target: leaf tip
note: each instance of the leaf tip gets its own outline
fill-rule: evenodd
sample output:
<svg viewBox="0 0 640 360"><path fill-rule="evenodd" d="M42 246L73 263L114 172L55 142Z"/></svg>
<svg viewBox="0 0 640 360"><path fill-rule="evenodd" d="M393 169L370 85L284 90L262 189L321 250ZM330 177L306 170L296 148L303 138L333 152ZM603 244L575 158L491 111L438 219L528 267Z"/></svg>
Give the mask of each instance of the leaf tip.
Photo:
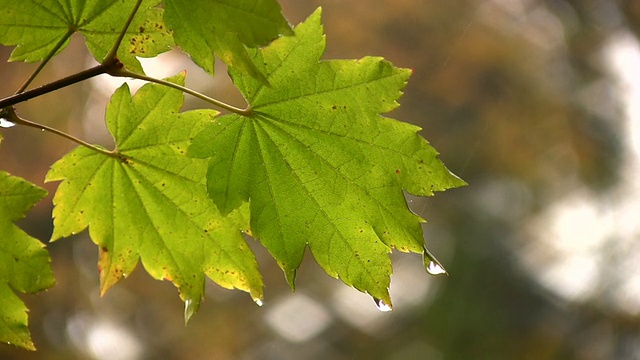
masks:
<svg viewBox="0 0 640 360"><path fill-rule="evenodd" d="M291 269L282 267L285 275L285 278L290 287L292 292L295 292L295 282L297 274L297 269Z"/></svg>

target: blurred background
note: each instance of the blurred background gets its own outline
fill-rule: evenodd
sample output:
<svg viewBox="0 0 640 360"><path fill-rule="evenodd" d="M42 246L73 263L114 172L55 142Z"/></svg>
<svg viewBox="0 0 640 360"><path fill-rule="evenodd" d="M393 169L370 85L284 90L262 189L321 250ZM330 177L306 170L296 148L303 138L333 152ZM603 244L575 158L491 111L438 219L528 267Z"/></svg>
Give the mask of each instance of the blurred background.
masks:
<svg viewBox="0 0 640 360"><path fill-rule="evenodd" d="M394 254L393 312L379 312L370 298L325 275L308 254L298 276L296 294L290 292L278 267L259 244L251 240L267 284L265 306L257 307L246 293L224 290L209 282L205 301L186 329L183 324L183 305L171 283L154 281L141 268L100 299L96 248L84 233L49 245L57 286L41 294L21 296L30 308L30 327L38 352L32 353L0 344L0 359L627 359L640 359L640 104L640 0L421 0L305 1L281 0L284 14L292 24L300 22L321 4L328 41L327 59L378 55L415 72L393 117L419 125L449 168L469 183L469 187L452 190L427 199L407 196L413 210L426 218L425 241L450 272L449 277L429 277L418 254ZM112 147L103 123L105 104L119 82L104 76L19 105L17 109L23 117L65 130L81 138ZM48 166L75 146L64 139L28 128L1 129L5 138L0 149L0 168L45 187L52 195L56 184L42 184ZM160 78L188 69L187 86L240 106L244 105L220 65L213 81L176 51L143 63L149 74ZM77 36L69 48L50 64L36 82L42 84L94 65ZM5 63L12 49L0 47L0 97L11 95L34 68L34 64ZM51 233L51 196L36 207L20 225L32 235L46 242ZM187 97L186 109L207 106Z"/></svg>

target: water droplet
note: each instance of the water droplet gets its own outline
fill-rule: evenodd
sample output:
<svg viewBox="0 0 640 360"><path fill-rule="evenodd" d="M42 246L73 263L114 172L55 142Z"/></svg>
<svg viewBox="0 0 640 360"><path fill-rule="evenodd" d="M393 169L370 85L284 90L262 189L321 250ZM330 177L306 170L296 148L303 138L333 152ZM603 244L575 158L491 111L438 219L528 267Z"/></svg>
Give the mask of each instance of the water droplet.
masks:
<svg viewBox="0 0 640 360"><path fill-rule="evenodd" d="M446 274L447 272L440 264L435 262L436 261L431 261L427 264L426 268L427 272L428 272L432 275L435 275Z"/></svg>
<svg viewBox="0 0 640 360"><path fill-rule="evenodd" d="M15 123L12 122L4 118L0 118L0 127L7 128L9 128L15 126Z"/></svg>
<svg viewBox="0 0 640 360"><path fill-rule="evenodd" d="M193 299L187 298L185 301L184 320L186 325L192 317L198 310L200 305L200 301L194 301Z"/></svg>
<svg viewBox="0 0 640 360"><path fill-rule="evenodd" d="M254 301L257 305L261 307L262 305L263 307L263 303L262 299L258 298L254 299Z"/></svg>
<svg viewBox="0 0 640 360"><path fill-rule="evenodd" d="M386 303L382 300L381 299L373 298L374 301L379 311L386 312L392 311L392 307L391 305Z"/></svg>
<svg viewBox="0 0 640 360"><path fill-rule="evenodd" d="M444 267L425 247L424 249L423 258L424 266L426 270L429 274L434 275L449 274Z"/></svg>

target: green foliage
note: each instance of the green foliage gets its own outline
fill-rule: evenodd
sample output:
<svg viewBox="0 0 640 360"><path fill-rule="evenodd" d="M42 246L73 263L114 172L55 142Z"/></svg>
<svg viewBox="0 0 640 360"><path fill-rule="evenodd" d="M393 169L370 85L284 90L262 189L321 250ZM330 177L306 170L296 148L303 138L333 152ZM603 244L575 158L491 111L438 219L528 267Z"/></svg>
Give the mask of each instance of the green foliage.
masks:
<svg viewBox="0 0 640 360"><path fill-rule="evenodd" d="M251 61L246 47L264 46L281 34L292 34L286 19L280 14L280 7L276 0L165 0L166 18L167 23L174 32L176 43L187 53L191 56L192 60L210 74L214 74L214 53L229 66L233 66L252 75L258 77L262 77ZM206 8L210 11L201 11Z"/></svg>
<svg viewBox="0 0 640 360"><path fill-rule="evenodd" d="M30 339L27 323L27 308L13 292L33 293L51 287L54 283L54 278L49 264L50 260L47 252L41 242L31 237L16 226L13 222L23 217L25 212L46 195L46 191L22 179L11 176L4 172L0 172L0 320L0 341L17 345L30 349L35 349Z"/></svg>
<svg viewBox="0 0 640 360"><path fill-rule="evenodd" d="M319 10L295 29L295 37L280 38L264 49L252 51L253 64L269 82L270 87L239 71L232 71L230 75L252 108L250 115L227 115L208 125L207 129L196 137L190 151L193 155L211 158L208 176L209 193L224 214L251 200L251 228L283 268L291 285L307 244L316 260L326 272L390 305L388 292L391 264L387 254L392 248L423 253L423 241L419 218L407 209L402 188L416 195L432 195L434 191L461 185L461 181L450 173L436 157L437 152L416 134L419 128L377 115L395 108L410 71L396 68L382 59L369 57L357 61L345 60L319 61L325 47Z"/></svg>
<svg viewBox="0 0 640 360"><path fill-rule="evenodd" d="M0 0L1 13L0 20L0 42L6 45L17 45L10 57L10 61L23 61L34 62L47 59L63 50L68 44L72 34L78 32L84 36L88 48L98 61L102 61L115 42L137 0L73 0L69 1L51 0L42 2L30 1L17 3L13 0ZM163 22L163 11L155 6L161 1L157 0L144 0L131 25L128 29L122 46L118 49L118 59L133 71L143 72L135 56L152 57L170 49L173 44L172 36Z"/></svg>
<svg viewBox="0 0 640 360"><path fill-rule="evenodd" d="M158 85L147 84L132 98L126 85L116 91L107 109L107 125L114 138L118 150L112 157L82 147L78 148L54 164L47 176L46 181L62 181L55 195L54 224L53 240L80 232L90 224L90 236L100 249L99 265L102 293L132 272L140 258L148 273L157 279L171 280L179 289L181 297L197 309L204 292L204 276L206 275L225 288L237 288L248 291L258 302L262 296L262 282L254 256L246 244L240 231L247 228L243 208L223 218L207 196L205 184L206 161L186 158L184 154L190 140L216 112L203 110L179 114L183 96L181 92ZM173 81L182 82L184 77L176 77Z"/></svg>
<svg viewBox="0 0 640 360"><path fill-rule="evenodd" d="M379 305L392 306L388 291L391 271L390 250L423 253L427 259L436 261L424 247L420 218L408 210L403 191L424 197L465 183L447 170L429 143L417 134L419 128L381 115L395 109L410 73L374 56L355 60L320 60L326 46L319 11L292 31L275 0L146 1L129 0L16 2L0 0L0 44L17 45L10 60L43 61L24 88L50 59L64 48L75 31L85 36L87 47L101 65L29 92L21 88L15 96L3 99L0 114L8 122L40 128L61 135L82 145L54 163L45 181L61 181L54 197L54 227L52 241L86 230L100 252L99 267L102 294L133 271L139 261L153 278L172 281L185 303L186 321L200 308L206 276L223 287L245 290L258 303L262 303L263 285L255 258L242 233L256 236L278 262L292 288L307 244L316 261L330 275L372 296ZM117 145L113 151L84 142L58 130L19 118L13 105L103 73L152 81L132 96L126 84L116 91L107 107L106 124ZM3 174L2 181L30 191L15 203L12 193L2 193L2 243L11 244L6 254L28 247L30 253L0 257L0 268L11 266L3 280L17 290L30 293L53 285L46 252L39 243L18 231L12 222L44 195L38 189ZM164 81L144 76L135 56L154 56L174 45L174 41L196 63L213 76L214 53L228 64L232 80L249 104L245 111L184 87L184 73ZM30 349L24 307L7 288L0 288L2 303L14 323L0 329L0 336ZM231 113L220 118L217 111L203 109L180 113L185 91ZM39 265L22 268L11 264L28 256ZM20 338L13 337L13 328L20 328Z"/></svg>

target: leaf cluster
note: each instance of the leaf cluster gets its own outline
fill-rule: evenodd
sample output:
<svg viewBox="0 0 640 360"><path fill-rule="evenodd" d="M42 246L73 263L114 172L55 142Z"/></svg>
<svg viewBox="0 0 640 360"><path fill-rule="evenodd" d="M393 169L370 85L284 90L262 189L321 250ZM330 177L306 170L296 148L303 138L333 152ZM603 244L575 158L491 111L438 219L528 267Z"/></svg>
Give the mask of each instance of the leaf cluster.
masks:
<svg viewBox="0 0 640 360"><path fill-rule="evenodd" d="M203 298L206 277L223 287L247 291L259 305L263 299L263 281L255 258L243 234L252 236L265 246L283 270L292 290L306 247L326 273L372 296L380 307L392 307L388 290L392 268L388 254L394 249L423 254L430 272L445 271L424 246L420 218L409 210L403 192L424 197L465 183L449 172L416 127L381 115L395 109L410 73L376 56L353 60L321 60L325 46L320 9L295 28L290 27L275 0L86 0L27 2L0 0L0 43L15 47L9 61L39 62L37 70L12 97L0 100L3 122L41 128L70 139L82 145L53 164L45 180L60 182L54 197L52 242L87 229L99 252L99 267L102 293L130 274L140 262L152 277L173 282L185 303L185 321L197 311ZM32 293L53 285L48 255L41 243L22 232L12 223L44 195L43 190L21 179L0 172L0 319L0 340L31 348L25 309L10 289ZM133 95L125 84L114 93L107 108L106 123L115 143L113 150L84 142L58 130L19 117L15 104L102 73L150 81ZM185 73L163 80L146 76L137 57L153 57L176 46L213 77L215 55L226 63L233 81L248 103L243 108L232 106L184 87ZM28 90L31 81L46 64L66 47L72 34L80 33L99 66L39 88ZM226 112L225 116L210 108L181 112L185 93L199 97Z"/></svg>

